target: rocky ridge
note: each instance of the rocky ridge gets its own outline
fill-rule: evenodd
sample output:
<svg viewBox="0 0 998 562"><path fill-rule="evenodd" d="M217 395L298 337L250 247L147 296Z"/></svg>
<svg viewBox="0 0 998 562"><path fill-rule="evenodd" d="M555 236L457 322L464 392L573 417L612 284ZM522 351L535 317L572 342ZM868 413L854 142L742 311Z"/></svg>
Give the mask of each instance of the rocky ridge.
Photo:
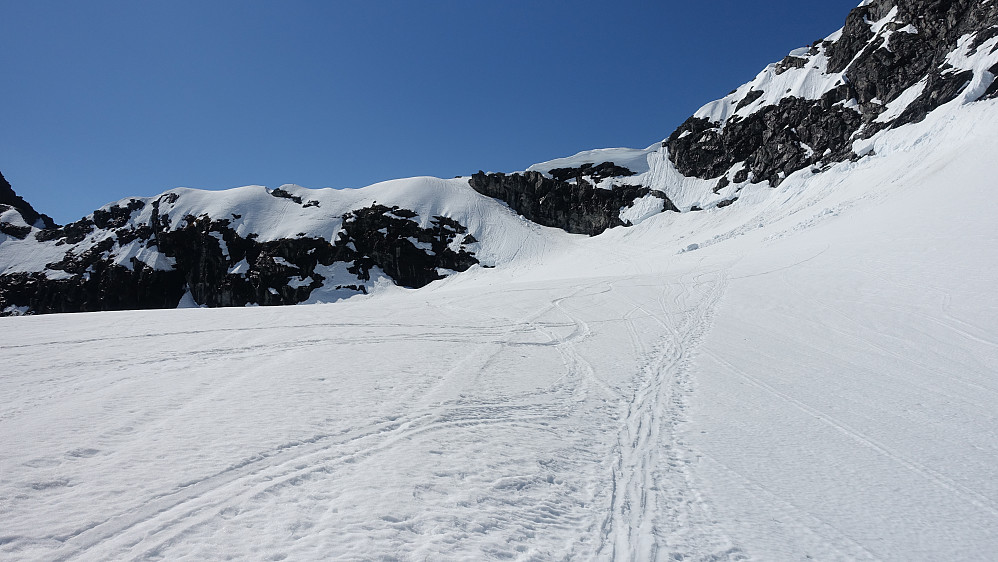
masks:
<svg viewBox="0 0 998 562"><path fill-rule="evenodd" d="M649 195L661 199L666 210L679 211L665 193L638 185L613 185L607 189L597 188L592 184L608 177L625 177L634 175L632 171L610 162L604 162L597 166L589 164L574 168L561 168L552 170L549 177L539 172L529 171L518 174L486 173L479 171L470 178L470 186L481 194L501 200L527 219L542 225L559 228L571 233L597 235L609 228L631 225L621 215L621 210L633 205L636 200Z"/></svg>
<svg viewBox="0 0 998 562"><path fill-rule="evenodd" d="M869 155L878 133L921 120L941 106L998 98L998 3L994 0L868 0L850 12L842 30L795 51L725 97L702 107L662 142L644 150L605 149L547 162L513 174L476 172L462 187L498 200L529 221L579 234L597 235L610 228L630 225L662 211L683 212L725 208L738 199L741 190L752 183L777 186L794 173L819 173L836 163ZM470 215L419 211L412 205L366 201L330 213L312 192L287 186L271 190L247 208L218 206L212 202L229 196L174 190L153 198L122 200L63 227L31 208L0 175L0 314L12 314L175 307L182 304L208 306L276 305L335 300L367 292L380 283L416 288L482 262L477 252L494 240L480 240L468 230ZM296 232L294 220L309 222Z"/></svg>
<svg viewBox="0 0 998 562"><path fill-rule="evenodd" d="M663 144L677 170L686 176L717 180L723 184L766 181L775 187L788 175L811 166L818 170L829 164L863 156L855 147L855 141L873 137L878 132L922 120L930 112L964 94L966 102L993 98L998 92L998 59L995 55L998 44L998 4L989 0L871 0L851 11L842 30L793 53L723 99L706 106L685 122ZM993 64L987 72L973 72L974 57L989 57Z"/></svg>
<svg viewBox="0 0 998 562"><path fill-rule="evenodd" d="M42 228L53 228L57 225L51 218L46 215L39 213L26 201L15 193L11 185L0 172L0 233L5 234L23 239L30 231L31 227Z"/></svg>
<svg viewBox="0 0 998 562"><path fill-rule="evenodd" d="M148 200L133 198L105 207L80 220L64 226L40 229L32 228L20 241L36 246L36 251L56 257L37 270L0 273L0 310L7 314L162 308L175 308L186 298L188 305L217 306L275 305L302 303L319 292L322 299L333 300L367 292L373 284L385 279L404 287L418 288L451 272L463 271L478 263L472 248L477 241L456 219L433 215L426 226L421 226L415 211L375 203L340 215L336 232L330 239L305 233L268 241L239 227L242 215L212 216L207 213L177 215L171 211L183 195L172 191ZM285 190L273 190L270 195L309 208L318 208L318 201L299 202Z"/></svg>

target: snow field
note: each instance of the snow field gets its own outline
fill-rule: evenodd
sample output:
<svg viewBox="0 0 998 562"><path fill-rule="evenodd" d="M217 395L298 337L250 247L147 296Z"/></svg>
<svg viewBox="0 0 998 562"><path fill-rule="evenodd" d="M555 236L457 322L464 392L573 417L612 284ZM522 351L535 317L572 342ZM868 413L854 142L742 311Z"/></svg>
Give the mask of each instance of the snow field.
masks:
<svg viewBox="0 0 998 562"><path fill-rule="evenodd" d="M607 553L622 559L634 555L617 544L633 519L660 526L659 535L674 533L667 517L679 517L688 507L662 514L647 489L653 479L672 486L688 478L681 466L657 467L629 447L631 438L671 447L671 430L659 431L659 413L645 415L656 399L683 391L681 379L663 383L662 375L685 357L685 344L717 295L717 282L706 276L700 289L681 283L664 287L653 278L603 279L506 287L492 291L446 291L311 307L90 314L25 318L49 335L43 343L31 328L4 347L9 366L3 414L5 462L5 505L13 514L2 548L11 556L69 558L319 558L329 555L366 560L375 554L413 559L494 557L587 558ZM692 552L695 544L677 534L676 545ZM83 327L102 338L79 337ZM673 326L664 340L662 326Z"/></svg>

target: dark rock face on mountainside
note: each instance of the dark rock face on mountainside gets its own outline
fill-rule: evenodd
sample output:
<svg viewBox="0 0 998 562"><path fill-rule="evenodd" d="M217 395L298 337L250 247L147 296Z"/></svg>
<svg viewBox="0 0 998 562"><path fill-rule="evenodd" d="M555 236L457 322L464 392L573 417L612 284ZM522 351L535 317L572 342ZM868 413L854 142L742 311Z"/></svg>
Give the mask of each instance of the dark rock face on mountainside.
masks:
<svg viewBox="0 0 998 562"><path fill-rule="evenodd" d="M901 116L891 121L890 128L919 121L935 108L955 98L969 83L973 72L955 69L946 59L958 46L960 39L967 35L974 36L970 47L973 51L985 41L998 35L998 4L976 0L894 0L890 2L882 0L854 10L848 16L841 40L828 45L830 72L844 72L855 98L865 113L878 113L882 106L873 101L890 102L924 78L927 82L925 89ZM877 20L887 17L895 6L898 12L890 26L896 30L910 26L918 33L892 33L889 38L875 37L864 20Z"/></svg>
<svg viewBox="0 0 998 562"><path fill-rule="evenodd" d="M817 102L796 98L785 98L777 106L768 106L743 119L732 119L723 129L702 118L690 117L666 142L670 151L670 159L683 174L709 179L721 177L738 163L743 163L756 181L769 181L776 186L786 175L816 162L812 155L819 154L825 162L846 160L851 154L851 137L863 122L862 116L853 110L834 107L842 91L835 90Z"/></svg>
<svg viewBox="0 0 998 562"><path fill-rule="evenodd" d="M6 220L0 219L0 232L23 239L31 229L24 226L34 226L40 228L52 228L56 226L53 220L46 215L38 213L29 203L15 193L8 181L0 173L0 216L9 210L17 211L25 225L18 225Z"/></svg>
<svg viewBox="0 0 998 562"><path fill-rule="evenodd" d="M842 74L838 85L817 99L807 99L789 91L777 104L765 106L747 116L735 115L723 123L692 116L664 142L677 169L688 176L711 180L739 170L754 182L768 181L775 186L789 174L809 166L837 162L857 157L852 150L853 139L868 138L880 130L922 120L930 111L956 98L971 82L973 71L956 68L947 60L965 36L972 36L969 54L998 34L998 3L975 0L877 0L851 11L839 39L814 43L806 55L787 57L773 69L776 75L817 66L824 58L826 75ZM900 114L885 120L878 120L888 104L924 80L925 86ZM764 93L755 89L741 100L731 100L738 110L750 105ZM995 84L978 94L978 99L994 97L998 90ZM873 24L889 18L881 29L875 30ZM998 74L998 64L990 74Z"/></svg>
<svg viewBox="0 0 998 562"><path fill-rule="evenodd" d="M577 168L561 168L550 171L553 178L549 178L538 172L529 171L522 174L485 173L480 171L472 176L470 183L471 187L484 195L502 200L518 213L528 219L541 225L559 228L571 233L595 235L615 226L626 226L620 217L621 209L632 205L635 200L650 194L664 200L666 210L678 211L664 193L640 186L628 185L613 185L611 189L596 188L588 182L587 177L597 181L606 177L629 176L633 174L628 170L608 162L596 166L588 165ZM576 183L568 183L568 179L574 179Z"/></svg>
<svg viewBox="0 0 998 562"><path fill-rule="evenodd" d="M241 236L232 225L239 215L223 218L188 215L176 220L161 208L178 201L175 193L166 193L150 203L151 213L142 215L147 203L136 199L95 212L91 216L59 228L33 229L35 241L66 249L59 260L45 264L44 270L0 274L0 312L7 314L66 312L176 307L188 291L196 304L211 306L277 305L301 303L324 284L340 297L366 292L366 284L377 270L399 285L416 288L443 277L442 271L464 271L479 261L466 247L476 241L458 221L442 216L433 217L425 229L414 220L416 213L401 208L375 204L343 215L339 232L334 240L305 236L260 242L255 235ZM324 281L336 270L354 281L330 288ZM137 256L144 251L146 262Z"/></svg>
<svg viewBox="0 0 998 562"><path fill-rule="evenodd" d="M548 172L555 179L565 182L574 180L578 183L585 182L588 184L591 182L598 182L606 178L627 177L635 175L632 171L624 167L619 166L612 162L604 162L597 165L589 163L576 167L554 168Z"/></svg>

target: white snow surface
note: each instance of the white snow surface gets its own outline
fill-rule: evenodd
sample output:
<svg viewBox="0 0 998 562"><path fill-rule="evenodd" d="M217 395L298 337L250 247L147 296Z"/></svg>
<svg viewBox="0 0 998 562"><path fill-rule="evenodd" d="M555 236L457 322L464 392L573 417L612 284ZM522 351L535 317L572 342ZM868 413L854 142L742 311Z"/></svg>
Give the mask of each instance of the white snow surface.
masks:
<svg viewBox="0 0 998 562"><path fill-rule="evenodd" d="M332 304L273 308L163 310L0 318L0 558L7 560L311 560L990 560L998 548L998 236L993 181L998 150L998 103L953 102L918 123L878 134L872 156L816 174L795 173L775 189L747 186L733 206L694 213L663 213L589 239L529 225L500 205L468 197L445 199L476 207L473 233L508 238L493 249L498 268L474 268L418 290L393 289ZM420 179L391 183L358 197L375 198L416 181L430 189L410 196L421 216L448 211L426 195L459 188L453 181ZM319 209L287 208L289 224L344 209L324 201ZM271 197L261 188L244 188L251 197Z"/></svg>
<svg viewBox="0 0 998 562"><path fill-rule="evenodd" d="M766 106L779 104L781 100L789 95L812 100L819 99L823 95L843 83L842 73L830 73L827 68L828 59L822 46L816 55L807 55L807 51L797 50L797 57L806 60L804 68L790 68L780 74L776 72L776 63L770 64L751 81L739 87L735 91L721 99L706 105L695 113L695 117L704 118L716 123L724 123L735 116L744 118ZM755 101L739 108L739 103L752 91L763 93Z"/></svg>
<svg viewBox="0 0 998 562"><path fill-rule="evenodd" d="M560 158L532 165L526 170L547 173L556 168L576 168L586 164L600 164L606 162L612 162L619 166L623 166L636 173L642 173L648 171L649 167L648 160L648 155L656 150L659 145L657 144L643 150L628 148L614 148L598 149L583 151L569 157Z"/></svg>

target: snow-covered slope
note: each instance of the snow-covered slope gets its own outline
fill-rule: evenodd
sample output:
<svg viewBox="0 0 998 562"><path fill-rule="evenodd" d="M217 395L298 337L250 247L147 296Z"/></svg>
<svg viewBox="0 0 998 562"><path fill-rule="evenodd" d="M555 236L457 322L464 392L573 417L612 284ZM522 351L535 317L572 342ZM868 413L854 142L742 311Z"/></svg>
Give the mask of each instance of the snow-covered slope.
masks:
<svg viewBox="0 0 998 562"><path fill-rule="evenodd" d="M22 203L0 207L1 296L9 314L133 302L193 305L324 301L313 306L126 311L0 318L0 559L11 560L169 559L341 560L991 560L998 549L998 238L993 188L998 150L998 100L993 98L998 33L994 2L867 1L851 14L844 30L772 67L727 99L708 105L670 138L644 150L606 149L539 164L519 174L483 174L452 180L413 178L350 191L249 187L218 193L176 189L154 198L121 201L59 230L26 218ZM805 138L807 131L843 141L830 154ZM138 284L112 284L127 271ZM784 85L794 95L766 97ZM479 191L504 192L505 203ZM592 235L568 234L558 224Z"/></svg>
<svg viewBox="0 0 998 562"><path fill-rule="evenodd" d="M694 444L704 493L732 541L760 559L877 560L989 560L995 556L998 522L998 416L998 237L993 226L998 206L990 194L998 145L994 101L988 105L892 131L876 144L878 156L862 161L845 178L829 184L818 201L805 194L790 198L791 205L811 209L775 227L760 228L726 251L746 252L728 274L730 282L692 375L699 385L690 410L692 422L684 433Z"/></svg>
<svg viewBox="0 0 998 562"><path fill-rule="evenodd" d="M998 496L994 468L998 463L998 298L998 240L994 228L993 155L998 153L998 101L944 110L878 137L870 157L837 164L816 177L794 174L775 189L756 185L729 208L660 216L594 237L569 237L545 256L515 257L496 269L477 268L407 294L388 294L321 306L118 312L0 319L4 370L0 390L0 482L3 559L238 559L925 560L988 560L998 548Z"/></svg>

